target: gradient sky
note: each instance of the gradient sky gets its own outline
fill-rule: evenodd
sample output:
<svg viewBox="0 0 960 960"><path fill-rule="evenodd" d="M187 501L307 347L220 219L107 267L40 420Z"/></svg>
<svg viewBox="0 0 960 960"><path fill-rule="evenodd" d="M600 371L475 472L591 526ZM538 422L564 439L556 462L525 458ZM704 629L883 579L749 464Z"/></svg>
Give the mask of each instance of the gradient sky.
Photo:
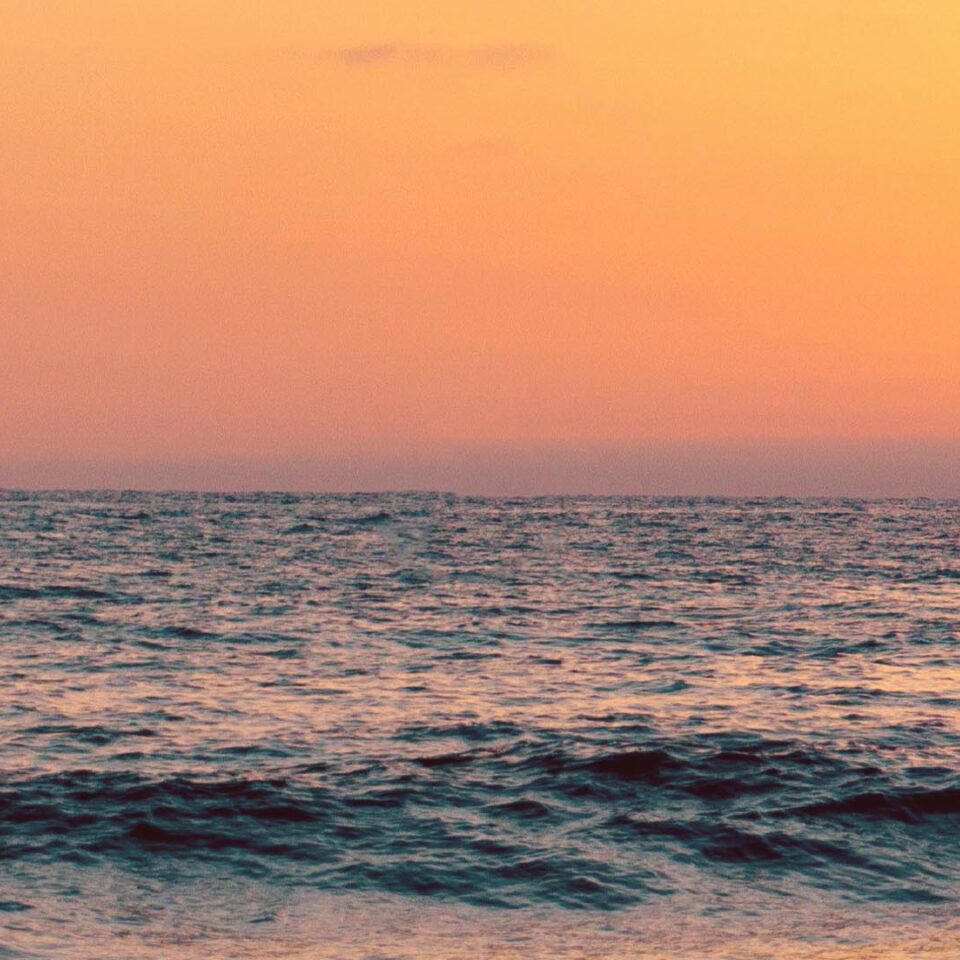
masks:
<svg viewBox="0 0 960 960"><path fill-rule="evenodd" d="M672 443L850 442L850 455L888 437L937 443L960 436L960 9L955 0L568 0L159 0L26 3L0 0L0 451L11 483L16 463L62 464L68 484L71 464L302 460L391 449L403 456L470 448L578 450Z"/></svg>

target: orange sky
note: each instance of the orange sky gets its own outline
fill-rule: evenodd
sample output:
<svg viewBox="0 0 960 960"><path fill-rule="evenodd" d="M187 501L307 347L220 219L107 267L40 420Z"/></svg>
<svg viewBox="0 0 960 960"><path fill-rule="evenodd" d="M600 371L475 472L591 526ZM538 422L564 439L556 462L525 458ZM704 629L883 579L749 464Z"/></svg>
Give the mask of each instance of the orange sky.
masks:
<svg viewBox="0 0 960 960"><path fill-rule="evenodd" d="M953 0L456 0L100 0L0 1L0 446L6 461L306 456L387 445L632 443L637 441L788 438L957 437L960 425L960 6Z"/></svg>

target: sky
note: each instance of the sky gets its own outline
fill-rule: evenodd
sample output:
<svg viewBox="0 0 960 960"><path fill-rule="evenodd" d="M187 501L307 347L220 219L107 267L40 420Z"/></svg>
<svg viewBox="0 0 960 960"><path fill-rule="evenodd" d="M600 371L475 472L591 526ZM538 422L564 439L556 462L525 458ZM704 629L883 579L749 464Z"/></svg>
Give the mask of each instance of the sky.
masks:
<svg viewBox="0 0 960 960"><path fill-rule="evenodd" d="M583 491L960 494L960 24L956 0L355 0L52 0L0 5L0 485L388 487L452 486L483 492Z"/></svg>

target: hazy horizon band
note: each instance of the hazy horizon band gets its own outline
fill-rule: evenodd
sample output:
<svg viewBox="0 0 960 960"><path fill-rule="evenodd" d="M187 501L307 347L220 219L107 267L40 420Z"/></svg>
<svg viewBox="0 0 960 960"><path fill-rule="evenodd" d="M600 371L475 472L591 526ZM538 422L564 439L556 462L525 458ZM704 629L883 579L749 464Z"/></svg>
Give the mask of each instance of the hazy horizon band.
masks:
<svg viewBox="0 0 960 960"><path fill-rule="evenodd" d="M630 445L467 445L353 450L299 456L201 456L185 458L114 460L39 459L0 463L0 487L8 489L94 489L193 490L217 492L277 490L296 492L376 492L402 490L495 496L586 495L853 497L857 498L922 497L948 499L960 496L960 439L720 441L699 442L653 441Z"/></svg>

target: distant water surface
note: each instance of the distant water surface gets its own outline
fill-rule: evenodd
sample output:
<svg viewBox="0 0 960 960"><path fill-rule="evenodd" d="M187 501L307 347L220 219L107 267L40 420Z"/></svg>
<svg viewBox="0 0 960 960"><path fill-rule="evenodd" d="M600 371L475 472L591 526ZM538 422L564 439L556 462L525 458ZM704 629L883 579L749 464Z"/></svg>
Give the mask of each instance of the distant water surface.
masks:
<svg viewBox="0 0 960 960"><path fill-rule="evenodd" d="M860 957L960 957L960 505L956 502L584 498L484 499L422 494L334 496L7 492L0 500L0 957L124 960L145 957Z"/></svg>

